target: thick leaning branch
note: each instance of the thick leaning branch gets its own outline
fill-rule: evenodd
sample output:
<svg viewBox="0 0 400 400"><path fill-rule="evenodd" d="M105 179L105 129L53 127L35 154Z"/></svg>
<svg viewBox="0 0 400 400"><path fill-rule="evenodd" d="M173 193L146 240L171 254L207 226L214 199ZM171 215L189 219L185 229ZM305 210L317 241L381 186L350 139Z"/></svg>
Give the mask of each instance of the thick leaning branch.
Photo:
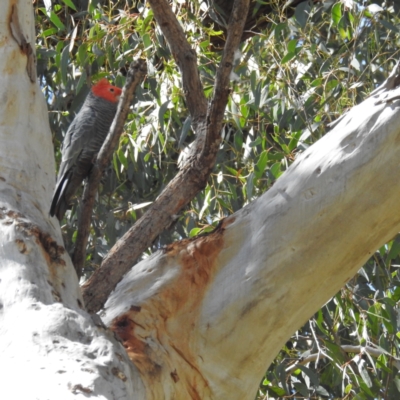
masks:
<svg viewBox="0 0 400 400"><path fill-rule="evenodd" d="M144 60L138 60L129 67L127 77L118 106L117 112L109 132L97 156L96 162L93 167L87 185L85 185L82 202L82 210L80 215L78 231L75 248L72 259L78 277L80 277L82 269L84 265L87 244L90 228L93 206L94 208L95 197L103 172L110 162L115 148L123 131L124 125L137 87L143 80L146 73L146 65Z"/></svg>
<svg viewBox="0 0 400 400"><path fill-rule="evenodd" d="M121 278L132 266L145 249L149 247L159 234L171 224L182 209L186 205L193 199L198 192L204 188L215 163L220 141L219 133L221 129L223 116L228 99L229 91L228 84L235 52L238 48L245 20L239 16L248 14L249 0L236 0L233 7L232 17L228 26L228 38L218 72L213 98L208 115L196 122L197 138L190 157L186 164L160 195L149 209L137 222L115 245L107 255L100 267L83 286L83 295L87 309L91 312L96 312L102 308L109 295ZM154 5L154 14L168 40L174 42L172 33L177 34L182 31L175 26L176 18L171 12L173 22L164 20L164 15L170 15L166 9L170 10L166 2L151 0L150 4ZM182 56L179 60L183 76L186 69L186 63L193 63L193 57L186 58ZM198 79L198 71L188 68L194 76L187 78ZM189 91L185 95L190 98L193 93ZM200 114L195 113L191 119L197 118Z"/></svg>
<svg viewBox="0 0 400 400"><path fill-rule="evenodd" d="M187 398L245 400L254 399L254 392L267 367L290 336L297 329L347 282L382 244L394 237L400 230L400 186L393 183L393 176L400 174L398 156L400 149L400 101L376 105L392 95L387 90L369 98L349 111L335 128L303 153L298 155L295 161L264 195L222 221L216 230L207 235L173 243L147 259L135 265L126 275L109 298L101 316L105 324L113 329L123 341L130 357L140 371L145 386L151 389L150 399L164 398L182 400ZM351 352L358 350L355 346L342 349ZM178 385L170 385L171 373ZM367 347L368 355L378 354ZM151 374L147 371L157 371L156 380Z"/></svg>

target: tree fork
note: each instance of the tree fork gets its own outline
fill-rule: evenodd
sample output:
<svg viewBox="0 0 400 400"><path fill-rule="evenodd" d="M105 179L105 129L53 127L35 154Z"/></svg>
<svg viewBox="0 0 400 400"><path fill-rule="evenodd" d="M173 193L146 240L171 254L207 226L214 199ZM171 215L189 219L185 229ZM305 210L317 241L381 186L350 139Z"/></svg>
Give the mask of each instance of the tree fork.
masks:
<svg viewBox="0 0 400 400"><path fill-rule="evenodd" d="M228 99L229 89L229 79L234 59L234 52L238 48L245 20L239 16L248 14L249 0L235 0L232 13L228 28L228 36L220 65L218 69L214 94L210 108L205 116L201 118L204 106L203 101L199 105L200 112L195 106L195 99L204 97L199 81L197 65L194 69L193 57L180 57L191 50L176 18L165 0L150 0L154 15L167 40L175 57L180 56L177 61L182 73L183 83L193 81L198 83L193 86L193 90L188 90L185 94L192 117L196 122L195 126L197 137L188 160L183 168L169 184L143 216L136 223L113 247L107 255L102 264L82 287L86 307L91 313L96 312L102 308L109 294L146 248L150 246L157 236L173 222L173 218L191 201L198 192L204 188L214 165L219 147L223 116ZM174 51L178 42L180 47Z"/></svg>

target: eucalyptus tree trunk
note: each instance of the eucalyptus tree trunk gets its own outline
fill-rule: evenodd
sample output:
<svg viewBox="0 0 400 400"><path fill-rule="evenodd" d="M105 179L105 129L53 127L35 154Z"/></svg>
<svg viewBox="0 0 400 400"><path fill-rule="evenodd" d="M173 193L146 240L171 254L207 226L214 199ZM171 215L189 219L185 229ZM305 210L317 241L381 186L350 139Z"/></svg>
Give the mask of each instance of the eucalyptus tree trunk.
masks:
<svg viewBox="0 0 400 400"><path fill-rule="evenodd" d="M75 271L64 249L58 221L49 218L48 211L55 180L55 165L45 102L31 65L35 40L31 1L5 2L0 18L0 89L0 313L0 373L3 398L31 399L84 398L157 400L162 399L253 399L259 380L288 337L349 280L377 248L396 234L400 227L400 188L396 178L400 172L400 117L396 90L392 90L399 76L398 66L381 89L343 117L332 131L301 155L269 191L243 209L222 221L217 229L209 235L174 243L132 268L109 298L100 316L107 327L86 312Z"/></svg>
<svg viewBox="0 0 400 400"><path fill-rule="evenodd" d="M65 399L94 397L112 399L145 398L145 392L137 370L127 356L123 347L110 332L97 326L85 310L77 277L70 259L64 250L60 227L57 220L49 217L50 202L55 183L54 153L45 100L35 76L34 59L35 37L32 4L31 0L3 1L0 16L0 91L0 333L0 356L1 398L20 399Z"/></svg>

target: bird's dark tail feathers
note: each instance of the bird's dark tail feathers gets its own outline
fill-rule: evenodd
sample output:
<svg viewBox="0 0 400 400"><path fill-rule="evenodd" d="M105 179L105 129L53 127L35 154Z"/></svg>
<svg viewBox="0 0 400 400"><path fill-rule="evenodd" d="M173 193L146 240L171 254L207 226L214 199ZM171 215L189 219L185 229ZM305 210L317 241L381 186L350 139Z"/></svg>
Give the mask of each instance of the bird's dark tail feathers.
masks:
<svg viewBox="0 0 400 400"><path fill-rule="evenodd" d="M65 197L65 192L68 185L69 178L67 173L58 183L55 190L52 201L50 209L50 216L55 216L61 221L68 207Z"/></svg>

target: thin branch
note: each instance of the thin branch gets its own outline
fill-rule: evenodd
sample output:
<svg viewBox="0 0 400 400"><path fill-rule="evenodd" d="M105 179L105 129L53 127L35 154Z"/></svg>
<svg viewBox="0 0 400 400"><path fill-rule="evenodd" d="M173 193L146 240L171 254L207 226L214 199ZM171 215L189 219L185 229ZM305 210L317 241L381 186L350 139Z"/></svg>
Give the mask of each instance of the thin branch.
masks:
<svg viewBox="0 0 400 400"><path fill-rule="evenodd" d="M310 323L310 329L311 329L314 340L318 349L317 357L316 362L316 364L317 366L320 359L321 354L323 359L325 357L331 360L332 360L332 358L324 352L320 346L319 342L314 330L313 326L314 322L312 320Z"/></svg>
<svg viewBox="0 0 400 400"><path fill-rule="evenodd" d="M110 162L114 150L117 145L124 128L125 121L137 87L142 81L146 73L146 65L143 60L139 60L134 63L132 63L128 71L125 85L122 92L117 111L109 132L98 154L83 193L82 208L79 220L78 234L72 259L77 274L79 278L84 265L86 250L90 228L92 213L96 194L103 172Z"/></svg>
<svg viewBox="0 0 400 400"><path fill-rule="evenodd" d="M228 32L226 44L224 48L221 62L216 75L216 80L213 97L207 118L208 123L206 140L204 145L203 152L204 156L209 152L218 151L214 147L218 147L221 141L220 133L222 121L224 114L230 91L230 77L236 54L240 43L248 12L249 2L243 1L235 1L230 18L228 28Z"/></svg>
<svg viewBox="0 0 400 400"><path fill-rule="evenodd" d="M377 88L370 93L370 96L377 96L383 92L388 92L392 90L398 86L400 81L399 75L400 73L400 60L399 60L391 72L386 80ZM380 105L380 102L376 103Z"/></svg>
<svg viewBox="0 0 400 400"><path fill-rule="evenodd" d="M195 129L197 121L203 119L207 112L207 101L203 90L203 86L200 80L198 69L196 52L190 46L181 26L167 1L163 0L148 0L153 11L156 21L167 41L173 56L181 72L183 89L187 106L192 119L193 125Z"/></svg>
<svg viewBox="0 0 400 400"><path fill-rule="evenodd" d="M242 16L247 15L250 1L246 0L235 0L233 11L228 27L228 38L217 74L214 95L207 118L203 100L198 105L196 101L204 96L202 90L200 95L198 71L192 68L196 59L193 54L173 13L165 0L150 0L154 15L169 44L182 72L182 79L187 86L185 93L186 99L192 118L197 135L191 154L183 168L168 185L148 210L136 223L114 246L107 255L102 264L82 287L86 307L89 312L96 312L102 308L111 292L124 275L133 265L146 248L148 248L160 233L174 222L179 212L203 189L214 166L219 147L223 116L228 99L229 91L229 77L232 70L232 65L235 52L239 46L245 20Z"/></svg>
<svg viewBox="0 0 400 400"><path fill-rule="evenodd" d="M356 353L354 354L367 353L376 358L383 354L390 357L394 360L400 365L400 360L390 354L383 349L379 348L375 348L370 346L362 346L346 345L342 345L341 348L345 353ZM325 352L320 352L311 354L304 358L302 358L293 364L286 368L286 372L290 373L294 371L298 368L298 365L305 365L311 362L317 361L318 359L322 359L327 357L329 358Z"/></svg>

